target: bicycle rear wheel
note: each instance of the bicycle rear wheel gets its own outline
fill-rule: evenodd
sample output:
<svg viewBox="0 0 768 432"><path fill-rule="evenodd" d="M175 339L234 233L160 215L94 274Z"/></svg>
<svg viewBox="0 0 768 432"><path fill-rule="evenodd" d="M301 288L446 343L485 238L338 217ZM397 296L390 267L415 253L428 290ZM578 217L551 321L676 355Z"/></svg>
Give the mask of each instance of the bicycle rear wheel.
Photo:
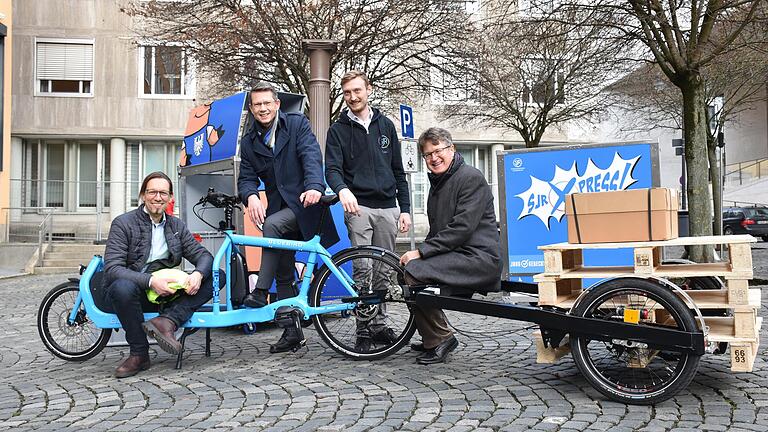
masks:
<svg viewBox="0 0 768 432"><path fill-rule="evenodd" d="M662 350L650 345L646 346L630 341L614 340L610 342L590 339L586 336L571 335L571 352L577 367L593 387L611 399L628 404L654 404L670 398L686 387L694 377L701 357L691 353ZM685 304L671 290L650 281L630 278L609 281L590 290L571 312L575 316L625 323L625 312L629 311L639 317L635 325L641 326L666 327L687 331L695 331L697 327L693 316Z"/></svg>
<svg viewBox="0 0 768 432"><path fill-rule="evenodd" d="M371 247L363 247L343 251L334 258L334 264L353 279L358 295L364 296L383 291L385 300L380 304L367 305L360 302L351 312L318 315L312 316L317 331L323 340L334 350L348 357L358 360L373 360L388 356L399 350L410 340L415 330L414 319L409 306L404 302L400 283L404 272L395 255L382 249ZM323 267L315 277L310 292L310 306L321 306L341 303L341 299L350 295L343 288L340 282L327 267ZM381 330L382 325L391 330L386 336ZM362 336L369 339L361 345L357 339Z"/></svg>
<svg viewBox="0 0 768 432"><path fill-rule="evenodd" d="M37 318L38 332L46 348L59 358L70 361L81 361L89 359L98 354L108 342L111 335L111 329L99 329L88 319L84 306L80 305L73 323L69 323L69 317L79 292L79 283L75 281L69 281L55 287L46 295L41 303Z"/></svg>

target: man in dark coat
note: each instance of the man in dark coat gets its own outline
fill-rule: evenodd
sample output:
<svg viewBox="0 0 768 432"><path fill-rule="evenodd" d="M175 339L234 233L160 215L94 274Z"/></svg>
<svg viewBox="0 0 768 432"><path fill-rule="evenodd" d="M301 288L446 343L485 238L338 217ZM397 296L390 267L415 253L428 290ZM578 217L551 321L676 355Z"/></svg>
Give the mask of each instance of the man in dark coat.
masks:
<svg viewBox="0 0 768 432"><path fill-rule="evenodd" d="M210 300L213 294L211 273L213 256L197 242L181 220L164 212L173 194L172 182L165 173L153 172L144 179L140 188L139 198L142 203L138 208L119 216L113 220L105 248L103 285L105 293L120 321L130 348L130 356L115 370L115 377L120 378L131 376L150 367L148 335L156 339L160 348L172 354L178 354L182 346L175 338L174 332L191 317L194 311ZM195 269L187 278L184 291L179 298L167 304L159 316L144 323L143 309L148 306L147 289L151 289L161 296L167 296L176 293L167 285L175 280L151 276L153 272L160 269L178 267L183 257L195 265Z"/></svg>
<svg viewBox="0 0 768 432"><path fill-rule="evenodd" d="M419 137L418 143L429 173L430 188L427 211L430 230L423 243L416 249L403 254L400 261L405 267L407 284L427 284L440 286L443 293L448 292L454 295L469 296L474 292L486 293L500 290L501 263L500 258L500 241L496 223L492 192L483 175L480 171L466 164L460 154L455 151L450 133L442 128L430 128ZM419 364L428 364L444 362L448 354L459 345L447 323L442 309L422 308L415 306L414 310L415 322L422 339L422 344L412 345L413 350L424 352L416 359Z"/></svg>
<svg viewBox="0 0 768 432"><path fill-rule="evenodd" d="M238 188L241 201L246 204L248 215L255 224L263 224L262 230L264 237L309 240L316 234L322 211L326 211L322 233L322 244L327 247L339 241L330 213L317 204L325 189L320 148L305 116L300 113L284 113L279 111L280 103L275 90L269 83L260 82L250 91L248 100L251 113L255 119L253 126L241 139L241 159ZM276 281L278 300L294 296L295 251L263 248L259 276L254 291L245 297L244 304L249 307L262 307L267 304L268 293L273 281ZM288 327L279 341L269 348L272 353L288 351L300 343L298 332L294 327ZM265 210L258 193L260 182L264 183L268 204Z"/></svg>

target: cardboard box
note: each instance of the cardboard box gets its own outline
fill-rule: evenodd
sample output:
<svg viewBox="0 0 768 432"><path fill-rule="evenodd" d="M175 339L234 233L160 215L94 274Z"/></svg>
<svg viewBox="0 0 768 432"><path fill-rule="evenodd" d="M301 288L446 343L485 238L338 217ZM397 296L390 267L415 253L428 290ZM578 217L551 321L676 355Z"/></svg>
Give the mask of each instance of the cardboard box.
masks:
<svg viewBox="0 0 768 432"><path fill-rule="evenodd" d="M676 191L666 188L651 188L609 192L569 194L566 198L566 211L568 226L568 243L594 243L663 240L678 238L678 200Z"/></svg>

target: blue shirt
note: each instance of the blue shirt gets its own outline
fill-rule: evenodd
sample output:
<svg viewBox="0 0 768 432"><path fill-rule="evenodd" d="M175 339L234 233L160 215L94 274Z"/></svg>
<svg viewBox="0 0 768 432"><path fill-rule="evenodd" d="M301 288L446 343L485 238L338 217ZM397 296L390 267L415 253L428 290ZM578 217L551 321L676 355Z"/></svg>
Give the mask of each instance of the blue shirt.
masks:
<svg viewBox="0 0 768 432"><path fill-rule="evenodd" d="M141 271L145 271L151 262L167 258L170 256L164 232L165 224L166 223L165 214L163 214L161 221L157 224L152 219L152 237L151 248L147 263ZM149 215L145 207L144 210ZM151 285L151 278L150 283Z"/></svg>

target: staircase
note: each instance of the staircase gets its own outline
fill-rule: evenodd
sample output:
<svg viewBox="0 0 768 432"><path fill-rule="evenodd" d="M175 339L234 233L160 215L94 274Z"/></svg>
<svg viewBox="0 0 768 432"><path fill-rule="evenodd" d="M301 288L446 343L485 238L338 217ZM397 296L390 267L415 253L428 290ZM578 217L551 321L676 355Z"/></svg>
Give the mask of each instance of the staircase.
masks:
<svg viewBox="0 0 768 432"><path fill-rule="evenodd" d="M77 274L80 265L87 265L94 255L103 255L105 246L101 245L74 243L61 243L53 242L44 254L43 258L34 269L34 274L51 274L64 273Z"/></svg>

